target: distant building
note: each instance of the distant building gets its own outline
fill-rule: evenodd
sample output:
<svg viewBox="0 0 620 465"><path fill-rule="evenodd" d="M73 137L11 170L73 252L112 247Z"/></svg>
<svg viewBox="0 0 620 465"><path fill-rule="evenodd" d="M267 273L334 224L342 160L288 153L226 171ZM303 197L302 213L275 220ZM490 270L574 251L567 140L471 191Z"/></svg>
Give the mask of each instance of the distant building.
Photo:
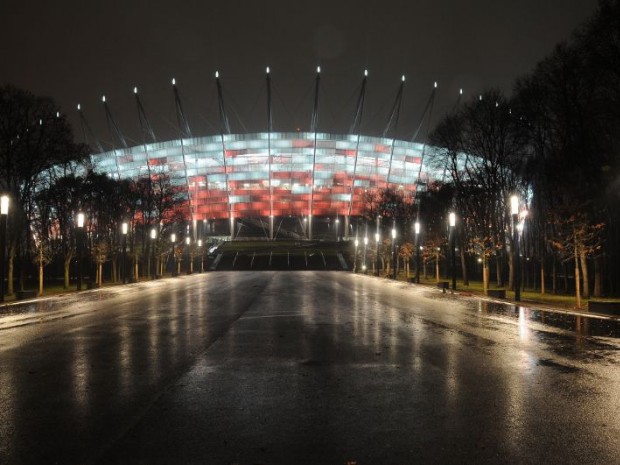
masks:
<svg viewBox="0 0 620 465"><path fill-rule="evenodd" d="M413 196L418 187L425 184L428 173L427 167L423 164L424 152L432 148L422 144L386 138L306 132L285 133L266 132L254 134L231 134L156 142L92 155L91 160L95 171L108 173L112 177L135 179L165 173L178 188L187 195L187 219L197 221L230 222L231 227L237 221L247 219L262 221L269 225L269 218L295 217L309 223L307 219L330 218L343 218L343 225L349 224L349 218L362 215L364 208L364 192L371 190L388 188L404 191L405 195ZM346 228L341 234L347 237Z"/></svg>
<svg viewBox="0 0 620 465"><path fill-rule="evenodd" d="M353 120L348 135L321 132L318 128L320 75L321 69L317 66L314 94L314 104L309 132L273 132L270 68L266 68L267 114L264 132L253 134L232 134L226 113L219 72L215 73L220 129L219 134L205 137L193 137L174 78L172 84L179 135L177 139L162 142L158 141L144 111L137 88L134 89L141 128L146 139L143 144L129 147L113 118L104 95L102 99L108 124L113 133L113 150L91 155L93 170L119 178L138 178L166 175L186 199L186 204L182 207L187 219L197 225L200 220L204 232L213 234L225 230L229 236L238 237L242 229L273 239L281 234L290 237L312 239L316 225L317 239L321 228L331 237L346 237L351 234L352 218L362 216L368 206L367 195L386 188L400 191L412 202L416 193L429 177L425 155L433 148L420 143L397 140L394 136L399 117L405 80L403 75L382 137L371 137L360 134L368 72L364 72ZM435 83L416 135L430 114L437 87ZM89 127L80 112L83 130Z"/></svg>

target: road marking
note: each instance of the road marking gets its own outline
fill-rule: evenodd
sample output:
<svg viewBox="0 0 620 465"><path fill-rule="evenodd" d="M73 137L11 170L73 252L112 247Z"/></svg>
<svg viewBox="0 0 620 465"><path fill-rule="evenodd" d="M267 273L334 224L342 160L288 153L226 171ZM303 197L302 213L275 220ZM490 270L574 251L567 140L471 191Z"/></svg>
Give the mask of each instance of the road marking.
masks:
<svg viewBox="0 0 620 465"><path fill-rule="evenodd" d="M301 313L292 313L290 314L271 315L257 316L248 316L239 318L239 320L252 319L274 318L298 317L304 315Z"/></svg>

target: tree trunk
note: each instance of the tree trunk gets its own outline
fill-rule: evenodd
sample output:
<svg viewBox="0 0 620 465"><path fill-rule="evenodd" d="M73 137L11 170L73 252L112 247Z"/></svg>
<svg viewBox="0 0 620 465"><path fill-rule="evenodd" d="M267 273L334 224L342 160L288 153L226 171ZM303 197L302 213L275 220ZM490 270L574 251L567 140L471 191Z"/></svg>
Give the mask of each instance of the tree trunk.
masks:
<svg viewBox="0 0 620 465"><path fill-rule="evenodd" d="M545 295L545 262L543 257L540 262L540 290L541 294Z"/></svg>
<svg viewBox="0 0 620 465"><path fill-rule="evenodd" d="M503 286L502 271L502 263L501 256L497 255L495 260L496 266L496 278L498 288Z"/></svg>
<svg viewBox="0 0 620 465"><path fill-rule="evenodd" d="M100 261L98 264L97 279L98 286L100 287L102 286L103 278L102 280L103 265Z"/></svg>
<svg viewBox="0 0 620 465"><path fill-rule="evenodd" d="M590 295L589 288L589 275L588 271L587 258L585 252L581 248L580 254L581 270L583 282L582 296L587 299Z"/></svg>
<svg viewBox="0 0 620 465"><path fill-rule="evenodd" d="M5 295L12 296L14 293L14 283L13 285L14 277L14 265L15 247L11 242L8 249L8 258L7 281L7 294Z"/></svg>
<svg viewBox="0 0 620 465"><path fill-rule="evenodd" d="M19 289L20 291L24 291L25 290L24 283L24 276L25 272L24 268L24 263L26 263L27 259L27 258L22 252L20 247L19 255L20 254L21 255L21 259L19 263L18 284Z"/></svg>
<svg viewBox="0 0 620 465"><path fill-rule="evenodd" d="M41 296L43 295L43 276L44 278L43 268L44 264L43 263L43 246L39 247L38 261L39 281L39 288L38 295Z"/></svg>
<svg viewBox="0 0 620 465"><path fill-rule="evenodd" d="M146 254L142 256L142 275L146 278L148 279L151 274L151 270L154 269L158 269L156 268L151 268L151 254L149 253L149 249L146 249ZM152 266L155 266L154 262Z"/></svg>
<svg viewBox="0 0 620 465"><path fill-rule="evenodd" d="M558 294L557 281L557 265L555 255L553 257L552 279L552 289L554 294Z"/></svg>
<svg viewBox="0 0 620 465"><path fill-rule="evenodd" d="M38 296L42 296L44 292L44 267L42 259L40 259L39 264L39 287Z"/></svg>
<svg viewBox="0 0 620 465"><path fill-rule="evenodd" d="M562 266L563 273L564 289L564 293L567 294L568 294L569 290L568 278L568 274L567 263L563 263Z"/></svg>
<svg viewBox="0 0 620 465"><path fill-rule="evenodd" d="M468 276L467 261L466 253L465 252L464 247L461 247L460 253L461 257L462 277L464 286L468 286L469 284Z"/></svg>
<svg viewBox="0 0 620 465"><path fill-rule="evenodd" d="M601 258L602 257L598 256L594 258L594 282L593 297L601 297L602 293L602 285Z"/></svg>
<svg viewBox="0 0 620 465"><path fill-rule="evenodd" d="M11 255L9 258L8 264L7 275L7 296L12 296L14 293L14 259Z"/></svg>
<svg viewBox="0 0 620 465"><path fill-rule="evenodd" d="M488 293L490 277L490 270L487 256L483 257L483 291L485 295Z"/></svg>
<svg viewBox="0 0 620 465"><path fill-rule="evenodd" d="M511 252L507 254L508 260L508 269L509 273L508 278L508 286L507 286L509 291L514 291L515 278L514 273L514 254L511 250Z"/></svg>
<svg viewBox="0 0 620 465"><path fill-rule="evenodd" d="M70 254L69 256L65 256L64 265L64 274L63 272L64 278L63 287L65 290L69 288L70 282L70 265L72 256Z"/></svg>
<svg viewBox="0 0 620 465"><path fill-rule="evenodd" d="M581 284L580 282L579 259L579 253L576 241L575 242L574 253L575 275L575 285L576 305L577 309L581 308L581 292L580 288Z"/></svg>
<svg viewBox="0 0 620 465"><path fill-rule="evenodd" d="M440 273L439 258L439 254L437 251L435 258L436 279L437 282L441 281L440 280Z"/></svg>

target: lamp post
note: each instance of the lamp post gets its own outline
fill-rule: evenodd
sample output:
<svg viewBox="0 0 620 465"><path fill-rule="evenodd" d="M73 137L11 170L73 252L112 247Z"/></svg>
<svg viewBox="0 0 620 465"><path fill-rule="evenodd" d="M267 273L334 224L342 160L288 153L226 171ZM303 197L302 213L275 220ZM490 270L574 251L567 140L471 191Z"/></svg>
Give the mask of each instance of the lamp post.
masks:
<svg viewBox="0 0 620 465"><path fill-rule="evenodd" d="M188 275L193 273L193 257L191 253L190 246L191 248L191 240L189 236L187 236L185 241L187 248L187 258L188 262L186 271Z"/></svg>
<svg viewBox="0 0 620 465"><path fill-rule="evenodd" d="M173 233L170 236L170 238L172 246L172 251L174 262L174 266L172 275L175 276L179 275L178 274L177 267L177 257L175 247L176 239L176 235L177 234Z"/></svg>
<svg viewBox="0 0 620 465"><path fill-rule="evenodd" d="M156 279L157 270L156 263L156 257L155 250L156 246L157 230L153 227L150 232L151 243L152 269L152 279Z"/></svg>
<svg viewBox="0 0 620 465"><path fill-rule="evenodd" d="M77 290L80 291L82 290L83 275L83 233L85 217L83 213L79 212L76 217L77 225L77 233L76 237L78 254L78 273Z"/></svg>
<svg viewBox="0 0 620 465"><path fill-rule="evenodd" d="M339 241L339 221L340 221L338 217L335 220L335 231L336 241Z"/></svg>
<svg viewBox="0 0 620 465"><path fill-rule="evenodd" d="M355 242L354 240L355 248L354 263L353 268L353 272L356 273L357 271L357 261L358 251L359 241L356 236Z"/></svg>
<svg viewBox="0 0 620 465"><path fill-rule="evenodd" d="M518 224L519 202L518 196L514 195L510 197L511 208L513 239L513 277L514 295L515 301L520 301L520 270L519 241L517 226Z"/></svg>
<svg viewBox="0 0 620 465"><path fill-rule="evenodd" d="M456 255L455 238L455 234L456 216L454 212L450 212L449 217L450 234L451 252L451 263L452 285L452 290L455 291L456 289Z"/></svg>
<svg viewBox="0 0 620 465"><path fill-rule="evenodd" d="M376 232L375 237L376 244L375 269L375 276L379 276L379 269L380 263L379 256L379 252L380 234Z"/></svg>
<svg viewBox="0 0 620 465"><path fill-rule="evenodd" d="M397 277L396 262L396 252L395 254L396 246L396 226L395 219L394 219L392 231L391 233L392 237L392 245L391 249L393 275L392 277L395 281Z"/></svg>
<svg viewBox="0 0 620 465"><path fill-rule="evenodd" d="M419 242L420 224L417 220L414 225L415 239L415 255L416 257L415 282L419 284L420 275L419 270L420 266L419 261L420 263L420 249Z"/></svg>
<svg viewBox="0 0 620 465"><path fill-rule="evenodd" d="M124 221L121 226L122 238L122 267L121 271L122 275L122 283L125 284L127 283L127 266L126 262L127 256L127 243L128 223Z"/></svg>
<svg viewBox="0 0 620 465"><path fill-rule="evenodd" d="M6 248L6 241L9 205L9 199L8 195L2 195L0 198L0 302L4 302L5 290L5 270Z"/></svg>
<svg viewBox="0 0 620 465"><path fill-rule="evenodd" d="M380 236L380 226L381 216L379 215L376 220L376 231L375 236L376 246L375 267L375 276L379 276L379 268L380 264L379 253L379 245L381 237Z"/></svg>
<svg viewBox="0 0 620 465"><path fill-rule="evenodd" d="M203 248L202 250L202 239L198 239L197 244L198 250L200 254L200 261L201 267L200 272L203 273L204 271Z"/></svg>
<svg viewBox="0 0 620 465"><path fill-rule="evenodd" d="M364 238L364 257L362 269L365 275L367 271L367 261L366 263L367 251L368 239L367 234Z"/></svg>

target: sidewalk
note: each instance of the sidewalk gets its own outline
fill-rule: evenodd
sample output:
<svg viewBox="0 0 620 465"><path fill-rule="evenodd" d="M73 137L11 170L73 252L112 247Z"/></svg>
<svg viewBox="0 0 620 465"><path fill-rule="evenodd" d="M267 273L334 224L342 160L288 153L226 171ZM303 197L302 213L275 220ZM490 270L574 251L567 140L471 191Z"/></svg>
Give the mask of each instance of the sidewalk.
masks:
<svg viewBox="0 0 620 465"><path fill-rule="evenodd" d="M80 291L69 291L49 296L44 296L7 302L0 304L0 330L72 317L96 310L98 304L101 300L113 298L128 292L135 292L141 289L165 286L166 277L155 281L144 281L127 284L118 284Z"/></svg>
<svg viewBox="0 0 620 465"><path fill-rule="evenodd" d="M554 299L561 299L567 303L575 300L574 296L566 295L545 294L548 298L548 300L531 298L532 291L522 291L521 299L518 303L514 298L514 292L506 290L506 298L498 298L485 295L481 289L480 290L473 286L464 286L462 282L457 281L457 287L456 292L446 288L445 292L465 297L472 297L491 302L499 303L531 308L543 311L573 315L578 315L596 318L615 320L620 320L620 315L613 315L602 313L593 312L588 309L588 300L582 300L582 308L577 308L573 305L565 305L555 304L549 300ZM442 289L438 288L435 280L421 279L419 284L413 283L403 276L399 275L396 281L415 286L422 286L436 291L442 294ZM391 277L387 276L380 276L378 277L392 281ZM376 277L368 272L367 276ZM447 278L440 281L450 281ZM609 299L615 301L620 299ZM471 280L470 283L476 283Z"/></svg>

